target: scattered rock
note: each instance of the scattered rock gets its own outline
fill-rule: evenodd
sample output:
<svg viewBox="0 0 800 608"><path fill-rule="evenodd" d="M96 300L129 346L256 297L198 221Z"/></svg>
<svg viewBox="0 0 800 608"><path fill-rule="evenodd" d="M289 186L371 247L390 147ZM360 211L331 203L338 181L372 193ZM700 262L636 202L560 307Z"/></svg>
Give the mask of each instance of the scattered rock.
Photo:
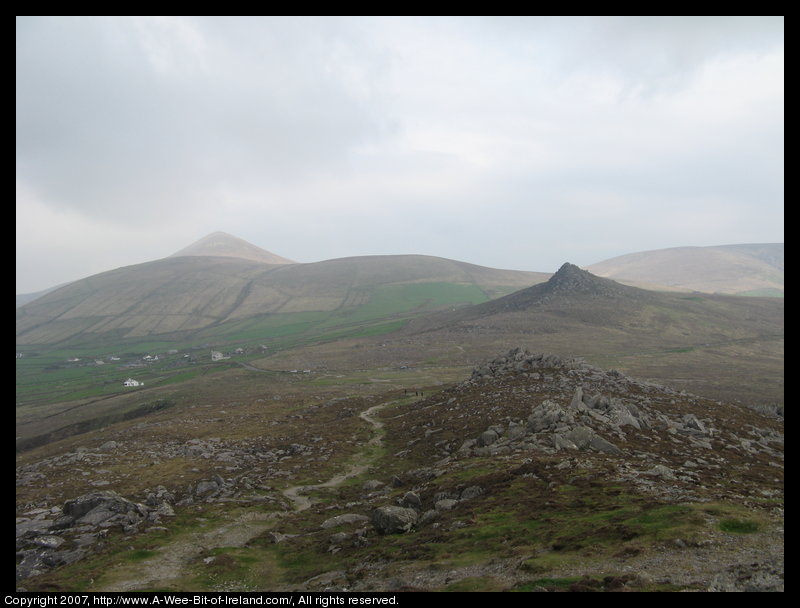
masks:
<svg viewBox="0 0 800 608"><path fill-rule="evenodd" d="M646 475L659 477L663 479L670 480L675 480L676 476L672 470L664 465L659 464L654 466L653 468L645 472Z"/></svg>
<svg viewBox="0 0 800 608"><path fill-rule="evenodd" d="M730 567L727 572L716 576L709 587L708 591L715 592L784 592L784 565L774 560L769 562L761 563L742 564Z"/></svg>
<svg viewBox="0 0 800 608"><path fill-rule="evenodd" d="M524 438L527 433L527 430L525 426L521 424L512 422L513 423L509 423L506 435L508 440L512 442L519 440Z"/></svg>
<svg viewBox="0 0 800 608"><path fill-rule="evenodd" d="M481 434L477 441L477 445L480 447L486 447L491 445L499 439L499 434L495 431L490 429L486 431Z"/></svg>
<svg viewBox="0 0 800 608"><path fill-rule="evenodd" d="M410 531L414 527L418 520L418 515L415 510L403 507L395 506L383 506L374 510L371 518L373 526L381 534L385 534L402 533Z"/></svg>
<svg viewBox="0 0 800 608"><path fill-rule="evenodd" d="M434 509L426 510L422 515L419 520L419 525L426 525L430 524L436 520L438 516L438 512Z"/></svg>
<svg viewBox="0 0 800 608"><path fill-rule="evenodd" d="M339 570L323 573L305 581L304 586L309 589L319 590L320 589L324 590L333 586L342 585L347 583L347 577L346 572Z"/></svg>
<svg viewBox="0 0 800 608"><path fill-rule="evenodd" d="M278 544L287 540L293 538L297 536L296 534L285 534L274 531L269 531L268 536L272 543Z"/></svg>
<svg viewBox="0 0 800 608"><path fill-rule="evenodd" d="M216 481L210 480L206 480L204 481L200 481L197 485L194 492L195 496L201 497L215 492L219 489L219 485Z"/></svg>
<svg viewBox="0 0 800 608"><path fill-rule="evenodd" d="M422 503L420 496L415 492L409 491L399 500L399 504L404 507L418 509L421 507Z"/></svg>
<svg viewBox="0 0 800 608"><path fill-rule="evenodd" d="M471 486L466 488L461 492L460 499L463 500L469 500L478 496L484 493L483 487L479 486Z"/></svg>
<svg viewBox="0 0 800 608"><path fill-rule="evenodd" d="M702 435L707 435L708 432L702 422L693 414L687 414L683 416L682 422L684 429L690 432L694 432L698 433Z"/></svg>
<svg viewBox="0 0 800 608"><path fill-rule="evenodd" d="M556 450L566 449L571 450L577 450L578 446L572 441L566 438L562 435L558 433L554 433L552 436L553 443Z"/></svg>
<svg viewBox="0 0 800 608"><path fill-rule="evenodd" d="M32 539L32 544L45 548L52 549L57 549L64 544L65 540L59 536L49 535L44 535L42 536L38 536Z"/></svg>

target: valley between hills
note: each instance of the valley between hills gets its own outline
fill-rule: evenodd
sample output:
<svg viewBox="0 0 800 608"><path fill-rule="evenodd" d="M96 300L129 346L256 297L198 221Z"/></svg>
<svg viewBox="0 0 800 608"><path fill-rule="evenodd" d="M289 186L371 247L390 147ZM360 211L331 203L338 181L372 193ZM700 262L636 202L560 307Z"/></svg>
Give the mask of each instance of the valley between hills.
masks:
<svg viewBox="0 0 800 608"><path fill-rule="evenodd" d="M55 290L17 310L17 589L32 591L783 591L783 299L640 289L566 264L554 274L502 271L426 256L372 256L300 265L247 248L247 258L234 255L244 245L219 234L178 256L106 273ZM121 386L130 377L140 386Z"/></svg>

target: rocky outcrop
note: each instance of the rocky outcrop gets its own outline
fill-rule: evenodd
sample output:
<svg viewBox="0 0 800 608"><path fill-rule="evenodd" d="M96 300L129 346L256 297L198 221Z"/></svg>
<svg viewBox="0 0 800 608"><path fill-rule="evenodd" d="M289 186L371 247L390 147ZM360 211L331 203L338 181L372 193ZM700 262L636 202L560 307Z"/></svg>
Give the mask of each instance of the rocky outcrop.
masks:
<svg viewBox="0 0 800 608"><path fill-rule="evenodd" d="M499 356L484 364L474 368L470 381L486 381L499 376L517 373L536 373L537 370L557 367L571 369L579 369L586 365L582 359L566 359L554 354L544 353L533 354L523 348L516 348L503 355Z"/></svg>
<svg viewBox="0 0 800 608"><path fill-rule="evenodd" d="M162 518L175 515L171 505L174 496L160 485L154 492L149 492L145 503L134 502L112 491L95 491L66 501L61 509L54 509L32 514L31 518L18 518L16 526L16 542L17 558L16 579L20 580L43 573L51 568L76 561L84 557L92 547L102 541L109 529L119 529L126 533L131 534L160 523Z"/></svg>
<svg viewBox="0 0 800 608"><path fill-rule="evenodd" d="M58 529L81 525L106 527L118 525L125 529L135 526L147 517L147 508L143 505L131 501L112 491L98 491L67 501L63 507L63 515L54 524L54 528Z"/></svg>
<svg viewBox="0 0 800 608"><path fill-rule="evenodd" d="M501 425L493 425L474 440L465 441L458 452L462 455L489 455L506 453L520 449L567 450L587 450L618 455L624 453L618 446L601 435L600 431L611 432L624 437L621 428L627 426L639 430L648 423L642 416L638 408L615 399L608 399L600 395L586 397L579 386L569 404L564 405L548 399L533 407L525 425L512 421L505 427Z"/></svg>
<svg viewBox="0 0 800 608"><path fill-rule="evenodd" d="M612 455L623 455L628 441L658 428L671 434L674 440L710 450L715 431L712 424L695 413L685 413L679 416L667 414L652 406L648 394L686 398L672 389L634 380L614 370L607 371L590 365L578 358L566 358L544 353L534 354L522 348L516 348L474 369L471 378L457 387L456 391L470 391L484 386L501 387L503 382L517 382L521 379L562 393L571 384L574 388L562 399L547 398L533 404L526 420L509 420L503 424L492 424L477 436L464 438L455 453L459 457L498 455L524 450L561 451L586 450ZM740 449L748 449L752 441L738 444ZM608 390L609 394L598 391L597 386Z"/></svg>

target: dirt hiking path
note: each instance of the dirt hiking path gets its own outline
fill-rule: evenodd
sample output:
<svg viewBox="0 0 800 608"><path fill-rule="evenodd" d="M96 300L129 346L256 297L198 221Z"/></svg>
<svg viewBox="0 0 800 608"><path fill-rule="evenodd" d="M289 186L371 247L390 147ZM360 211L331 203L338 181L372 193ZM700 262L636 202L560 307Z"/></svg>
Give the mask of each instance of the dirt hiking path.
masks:
<svg viewBox="0 0 800 608"><path fill-rule="evenodd" d="M250 541L273 527L280 518L309 509L314 502L304 494L318 489L335 487L347 480L366 472L371 465L368 455L369 448L381 446L383 441L383 424L374 417L377 411L395 402L388 401L364 410L358 415L373 428L373 436L351 460L344 471L319 484L291 486L282 491L294 509L283 513L268 513L246 512L212 529L183 535L161 548L157 554L141 562L121 564L108 571L106 580L119 579L114 582L102 584L102 588L92 588L91 591L117 591L126 592L157 588L168 588L187 576L187 567L198 559L200 555L212 549L226 547L243 547Z"/></svg>

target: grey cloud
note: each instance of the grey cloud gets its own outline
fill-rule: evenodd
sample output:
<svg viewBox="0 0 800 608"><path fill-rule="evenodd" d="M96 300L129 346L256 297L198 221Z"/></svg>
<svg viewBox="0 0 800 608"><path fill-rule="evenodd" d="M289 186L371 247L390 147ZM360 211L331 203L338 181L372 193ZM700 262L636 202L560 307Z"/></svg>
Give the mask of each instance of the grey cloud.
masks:
<svg viewBox="0 0 800 608"><path fill-rule="evenodd" d="M17 160L19 177L36 185L43 196L102 216L117 212L114 206L159 209L169 202L209 199L220 182L275 180L304 175L342 162L349 148L379 135L380 128L360 100L337 79L335 61L328 59L333 41L308 35L313 23L263 19L256 22L202 19L192 21L199 48L180 48L180 41L158 40L172 33L158 30L159 24L112 18L34 18L18 21L17 66ZM316 31L331 27L319 22Z"/></svg>
<svg viewBox="0 0 800 608"><path fill-rule="evenodd" d="M26 17L17 19L17 158L18 204L29 210L18 224L18 256L28 267L49 268L50 242L63 249L75 242L73 259L98 260L97 244L114 227L115 264L134 263L169 253L210 232L222 229L284 256L303 261L377 253L425 253L502 267L554 271L562 262L589 263L638 249L744 241L761 242L781 239L783 194L783 19L742 17L442 18ZM67 278L54 277L40 288L82 275L77 269ZM670 207L684 213L684 226L669 214Z"/></svg>
<svg viewBox="0 0 800 608"><path fill-rule="evenodd" d="M532 65L545 65L557 80L568 74L586 72L613 75L624 81L624 94L649 95L672 91L686 85L694 72L706 62L715 57L747 52L766 52L783 46L784 18L779 16L624 16L564 17L541 16L525 17L466 18L465 22L482 31L491 33L498 43L517 53L529 55Z"/></svg>

